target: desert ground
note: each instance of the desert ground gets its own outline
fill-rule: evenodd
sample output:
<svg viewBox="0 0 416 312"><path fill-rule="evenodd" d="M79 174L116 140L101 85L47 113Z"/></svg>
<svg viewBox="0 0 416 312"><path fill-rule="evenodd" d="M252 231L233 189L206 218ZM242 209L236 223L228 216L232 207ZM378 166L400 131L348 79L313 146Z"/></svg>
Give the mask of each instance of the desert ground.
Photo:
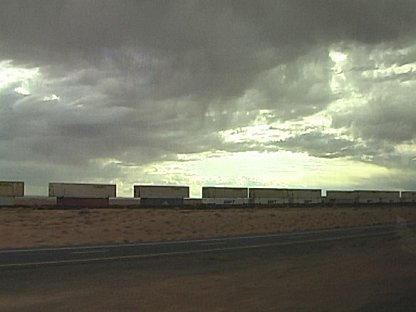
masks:
<svg viewBox="0 0 416 312"><path fill-rule="evenodd" d="M250 249L144 259L83 264L38 266L2 270L0 276L0 310L5 312L84 311L211 311L359 311L363 312L378 311L414 311L416 284L416 243L413 235L354 239L258 249L254 252Z"/></svg>
<svg viewBox="0 0 416 312"><path fill-rule="evenodd" d="M40 246L55 246L84 244L117 243L209 237L235 235L286 232L389 223L416 222L416 207L392 207L365 207L321 208L317 207L301 208L268 208L246 209L212 209L208 210L188 209L98 209L64 210L31 209L23 208L0 208L0 248L10 248Z"/></svg>

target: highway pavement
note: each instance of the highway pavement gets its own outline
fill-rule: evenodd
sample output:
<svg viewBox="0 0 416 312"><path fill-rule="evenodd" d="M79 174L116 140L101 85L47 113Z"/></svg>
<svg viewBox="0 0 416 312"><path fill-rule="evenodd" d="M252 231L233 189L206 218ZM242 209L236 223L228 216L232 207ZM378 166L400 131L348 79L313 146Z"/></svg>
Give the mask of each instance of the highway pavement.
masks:
<svg viewBox="0 0 416 312"><path fill-rule="evenodd" d="M54 265L66 265L75 264L139 259L208 253L214 253L230 251L276 248L280 246L286 246L337 241L341 240L345 241L375 237L394 237L407 231L416 229L416 223L396 223L392 224L322 230L306 231L302 232L224 237L185 240L119 244L112 244L38 248L0 249L0 270L14 269L26 267Z"/></svg>

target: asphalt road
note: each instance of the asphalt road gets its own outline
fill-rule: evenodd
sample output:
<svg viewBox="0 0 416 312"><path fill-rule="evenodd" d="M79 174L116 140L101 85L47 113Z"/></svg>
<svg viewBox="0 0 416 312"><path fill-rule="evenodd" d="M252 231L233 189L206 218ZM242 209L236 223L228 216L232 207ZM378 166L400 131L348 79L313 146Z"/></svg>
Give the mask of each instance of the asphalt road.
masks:
<svg viewBox="0 0 416 312"><path fill-rule="evenodd" d="M207 253L244 250L251 250L267 248L276 248L280 246L304 245L312 243L359 239L374 237L392 237L406 231L416 229L416 223L398 223L394 224L323 230L289 233L283 233L263 235L224 237L214 238L141 243L108 245L79 246L40 248L10 249L0 250L0 270L5 270L13 268L65 264L73 264L138 259Z"/></svg>
<svg viewBox="0 0 416 312"><path fill-rule="evenodd" d="M416 224L397 223L396 224L277 234L114 245L78 246L50 248L0 249L0 311L16 312L25 311L89 311L249 311L414 311L416 284L416 253L415 236Z"/></svg>

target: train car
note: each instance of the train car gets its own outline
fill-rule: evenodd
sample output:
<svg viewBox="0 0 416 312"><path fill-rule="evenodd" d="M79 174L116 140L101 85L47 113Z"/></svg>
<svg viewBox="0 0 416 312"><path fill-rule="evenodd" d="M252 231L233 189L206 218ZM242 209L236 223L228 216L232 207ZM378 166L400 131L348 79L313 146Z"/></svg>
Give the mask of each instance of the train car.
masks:
<svg viewBox="0 0 416 312"><path fill-rule="evenodd" d="M120 197L110 197L109 200L109 207L116 208L136 208L140 206L140 198Z"/></svg>
<svg viewBox="0 0 416 312"><path fill-rule="evenodd" d="M249 205L249 199L247 198L202 198L202 203L204 206L213 207L244 207Z"/></svg>
<svg viewBox="0 0 416 312"><path fill-rule="evenodd" d="M134 185L134 197L139 198L164 198L168 199L179 198L177 199L189 198L189 186L173 186L151 185Z"/></svg>
<svg viewBox="0 0 416 312"><path fill-rule="evenodd" d="M355 190L357 202L359 204L386 204L399 203L400 201L400 192L398 191L389 191L369 190Z"/></svg>
<svg viewBox="0 0 416 312"><path fill-rule="evenodd" d="M109 198L103 198L93 197L89 198L83 197L57 197L57 207L60 208L108 208L109 206Z"/></svg>
<svg viewBox="0 0 416 312"><path fill-rule="evenodd" d="M201 207L202 205L202 199L200 198L184 198L183 203L184 206L187 207L193 207L191 208Z"/></svg>
<svg viewBox="0 0 416 312"><path fill-rule="evenodd" d="M49 197L56 197L60 198L64 197L73 198L105 198L116 197L116 185L108 184L101 184L79 183L49 183Z"/></svg>
<svg viewBox="0 0 416 312"><path fill-rule="evenodd" d="M235 199L239 198L243 198L247 199L248 197L248 188L240 187L202 187L202 197L203 199L208 198L216 198L221 199L228 198Z"/></svg>
<svg viewBox="0 0 416 312"><path fill-rule="evenodd" d="M326 193L325 204L334 205L353 205L357 200L357 196L356 192L352 191L331 190L327 190Z"/></svg>
<svg viewBox="0 0 416 312"><path fill-rule="evenodd" d="M278 206L287 206L289 203L289 199L287 198L252 198L254 199L250 199L250 204L254 206L254 207L259 206L271 206L269 207Z"/></svg>
<svg viewBox="0 0 416 312"><path fill-rule="evenodd" d="M24 182L18 181L0 181L0 197L20 197L24 196Z"/></svg>
<svg viewBox="0 0 416 312"><path fill-rule="evenodd" d="M322 202L322 193L320 189L289 189L288 191L289 203L293 205L314 205L321 204Z"/></svg>
<svg viewBox="0 0 416 312"><path fill-rule="evenodd" d="M15 205L18 207L41 208L53 208L57 206L57 198L55 197L43 196L25 196L23 197L16 197L15 200Z"/></svg>
<svg viewBox="0 0 416 312"><path fill-rule="evenodd" d="M177 208L182 207L184 203L184 199L182 198L140 198L140 207L149 208L166 208L170 207Z"/></svg>
<svg viewBox="0 0 416 312"><path fill-rule="evenodd" d="M250 203L255 206L274 206L285 205L289 204L289 194L288 189L276 188L249 188L249 195Z"/></svg>
<svg viewBox="0 0 416 312"><path fill-rule="evenodd" d="M416 203L416 191L402 191L401 194L401 202L406 204L415 203Z"/></svg>
<svg viewBox="0 0 416 312"><path fill-rule="evenodd" d="M0 199L0 207L14 207L15 205L15 197L5 196L6 197L1 196Z"/></svg>

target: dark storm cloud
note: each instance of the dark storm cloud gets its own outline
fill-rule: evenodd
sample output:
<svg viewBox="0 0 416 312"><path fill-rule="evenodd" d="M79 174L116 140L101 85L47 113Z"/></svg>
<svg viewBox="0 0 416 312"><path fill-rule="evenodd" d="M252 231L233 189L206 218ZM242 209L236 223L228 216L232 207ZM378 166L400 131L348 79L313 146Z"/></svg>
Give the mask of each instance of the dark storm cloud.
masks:
<svg viewBox="0 0 416 312"><path fill-rule="evenodd" d="M268 109L274 111L275 116L279 119L294 119L313 114L320 111L324 108L332 101L336 99L336 95L332 91L330 87L331 71L332 63L328 57L328 53L327 49L317 49L299 57L296 62L288 62L261 74L255 86L261 96L256 102L256 107L262 109Z"/></svg>
<svg viewBox="0 0 416 312"><path fill-rule="evenodd" d="M47 162L52 166L75 166L98 169L89 163L92 159L117 159L124 163L142 164L163 159L175 159L178 153L196 153L204 151L250 149L253 145L224 143L218 131L249 125L262 109L271 110L275 121L297 119L319 112L340 95L333 93L330 87L332 62L327 55L331 44L362 45L372 47L406 45L416 31L416 3L412 1L195 1L83 1L0 1L0 59L13 59L13 66L30 68L39 67L42 77L34 85L29 96L24 97L12 91L20 85L11 85L0 91L0 154L4 160L19 162ZM369 122L365 121L371 111L334 116L334 128L348 127L357 137L367 140L399 142L412 139L415 132L410 116L414 116L411 103L403 98L404 112L396 113L389 102L377 100L371 107L382 108ZM349 141L315 133L296 137L281 143L281 147L293 150L305 150L315 155L337 157L358 151ZM390 64L412 62L412 55L392 55ZM394 133L383 133L383 127L397 123L401 117L406 121L397 126ZM355 69L359 77L367 63L363 62ZM359 87L365 89L372 83L360 80ZM52 94L59 95L59 100L44 100ZM326 146L321 154L316 146ZM402 79L409 79L410 74L403 74Z"/></svg>
<svg viewBox="0 0 416 312"><path fill-rule="evenodd" d="M289 1L169 1L134 2L94 1L2 1L0 13L0 37L4 56L34 64L52 64L56 67L50 70L62 71L84 66L85 62L90 63L92 67L99 67L109 61L126 75L138 76L138 72L148 78L146 87L154 87L149 96L167 98L190 95L212 98L239 95L250 85L259 73L285 63L310 50L315 46L330 42L354 40L366 43L375 43L397 39L412 32L416 24L415 18L416 6L413 1Z"/></svg>
<svg viewBox="0 0 416 312"><path fill-rule="evenodd" d="M10 91L10 102L6 103L4 97L0 111L1 130L4 137L3 146L8 142L15 144L22 143L28 153L21 153L18 157L29 158L35 160L47 159L51 161L73 163L80 165L87 159L99 157L119 158L125 161L147 162L167 154L171 157L177 153L198 152L208 150L210 145L222 145L214 133L202 133L210 127L199 128L193 123L187 122L187 115L179 114L180 110L164 111L162 107L159 114L141 112L130 108L111 106L95 108L85 107L69 107L62 104L58 101L46 101L32 96L22 97ZM11 149L3 148L0 152L9 154ZM188 147L189 142L193 143Z"/></svg>

